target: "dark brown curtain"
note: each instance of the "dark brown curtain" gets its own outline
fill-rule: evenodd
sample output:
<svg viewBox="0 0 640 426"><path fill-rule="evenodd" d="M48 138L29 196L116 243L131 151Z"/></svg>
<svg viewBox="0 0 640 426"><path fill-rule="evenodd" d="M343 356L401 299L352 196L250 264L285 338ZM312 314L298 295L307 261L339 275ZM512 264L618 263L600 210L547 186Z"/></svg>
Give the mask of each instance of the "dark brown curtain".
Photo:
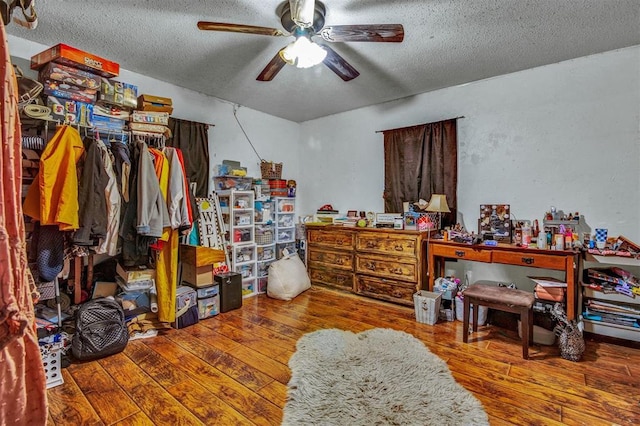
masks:
<svg viewBox="0 0 640 426"><path fill-rule="evenodd" d="M384 131L385 181L384 197L385 203L385 212L403 212L402 204L406 201L413 202L423 199L429 201L432 194L445 194L451 213L442 215L443 225L449 225L455 223L457 215L457 132L456 119Z"/></svg>
<svg viewBox="0 0 640 426"><path fill-rule="evenodd" d="M182 151L184 159L187 177L189 182L197 182L196 197L208 197L209 169L208 126L207 124L172 118L169 118L169 127L172 133L172 137L167 141L167 145L178 148Z"/></svg>

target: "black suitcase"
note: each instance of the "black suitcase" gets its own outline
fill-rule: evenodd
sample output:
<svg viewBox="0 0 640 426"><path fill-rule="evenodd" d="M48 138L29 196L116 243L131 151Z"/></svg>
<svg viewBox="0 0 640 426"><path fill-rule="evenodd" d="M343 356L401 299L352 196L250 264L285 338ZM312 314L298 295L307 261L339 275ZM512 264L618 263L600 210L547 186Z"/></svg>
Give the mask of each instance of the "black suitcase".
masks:
<svg viewBox="0 0 640 426"><path fill-rule="evenodd" d="M235 309L242 308L242 281L241 274L234 272L229 272L215 275L214 278L215 283L219 285L220 301L220 312L223 313Z"/></svg>

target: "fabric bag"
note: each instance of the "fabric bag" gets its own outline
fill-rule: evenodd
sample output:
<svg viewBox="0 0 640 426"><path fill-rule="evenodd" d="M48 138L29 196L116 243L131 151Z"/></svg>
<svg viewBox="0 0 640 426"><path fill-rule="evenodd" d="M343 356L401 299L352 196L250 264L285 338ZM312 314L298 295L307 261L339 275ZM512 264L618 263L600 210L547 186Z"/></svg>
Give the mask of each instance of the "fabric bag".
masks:
<svg viewBox="0 0 640 426"><path fill-rule="evenodd" d="M76 314L76 329L72 339L72 352L74 357L79 360L90 360L104 357L121 352L127 346L129 335L123 309L116 301L110 298L100 298L94 300L90 300L80 307Z"/></svg>
<svg viewBox="0 0 640 426"><path fill-rule="evenodd" d="M267 290L267 295L273 298L283 300L290 300L311 287L311 283L307 273L305 265L295 251L292 252L286 252L284 257L272 263L269 267Z"/></svg>

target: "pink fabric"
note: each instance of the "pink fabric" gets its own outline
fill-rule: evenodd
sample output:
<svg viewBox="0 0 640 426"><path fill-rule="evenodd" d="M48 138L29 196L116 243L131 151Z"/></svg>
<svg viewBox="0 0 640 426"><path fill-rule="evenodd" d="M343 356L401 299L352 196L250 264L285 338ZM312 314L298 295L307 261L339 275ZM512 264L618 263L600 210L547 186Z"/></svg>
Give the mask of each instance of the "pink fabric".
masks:
<svg viewBox="0 0 640 426"><path fill-rule="evenodd" d="M35 330L33 289L29 282L26 258L25 233L21 197L22 161L20 123L17 104L17 83L9 55L4 25L0 22L0 68L2 105L0 109L0 133L2 137L2 145L0 153L0 354L0 425L45 425L47 417L46 379Z"/></svg>

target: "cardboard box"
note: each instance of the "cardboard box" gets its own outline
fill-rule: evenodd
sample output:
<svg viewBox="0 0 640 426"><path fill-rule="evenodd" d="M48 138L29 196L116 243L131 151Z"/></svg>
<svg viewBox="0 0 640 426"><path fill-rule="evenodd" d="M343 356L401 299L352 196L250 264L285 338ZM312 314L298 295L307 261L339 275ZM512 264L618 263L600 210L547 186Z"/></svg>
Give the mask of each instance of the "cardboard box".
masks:
<svg viewBox="0 0 640 426"><path fill-rule="evenodd" d="M181 262L182 268L182 272L181 281L186 284L193 287L204 287L211 286L214 282L213 265L199 266L199 267L189 263Z"/></svg>
<svg viewBox="0 0 640 426"><path fill-rule="evenodd" d="M43 85L43 93L46 95L50 95L55 97L69 99L87 103L93 103L96 101L97 93L96 89L89 89L53 80L46 79L41 81Z"/></svg>
<svg viewBox="0 0 640 426"><path fill-rule="evenodd" d="M132 116L132 122L164 125L168 125L169 115L167 112L143 111L133 111Z"/></svg>
<svg viewBox="0 0 640 426"><path fill-rule="evenodd" d="M48 96L46 101L47 105L51 110L51 115L54 120L58 120L62 123L73 125L79 125L89 127L93 127L93 111L94 105L88 103L51 96Z"/></svg>
<svg viewBox="0 0 640 426"><path fill-rule="evenodd" d="M61 43L50 48L31 57L31 69L40 69L46 64L53 61L69 66L92 72L107 78L112 78L119 75L119 64L62 43Z"/></svg>
<svg viewBox="0 0 640 426"><path fill-rule="evenodd" d="M97 104L93 106L93 114L96 115L111 118L128 121L130 118L130 112L122 107L114 105L97 105Z"/></svg>
<svg viewBox="0 0 640 426"><path fill-rule="evenodd" d="M156 270L154 269L143 267L127 267L123 266L118 263L116 267L116 272L125 282L147 280L155 279L156 275Z"/></svg>
<svg viewBox="0 0 640 426"><path fill-rule="evenodd" d="M93 114L93 126L98 129L103 130L121 131L125 128L126 122L125 120L107 117Z"/></svg>
<svg viewBox="0 0 640 426"><path fill-rule="evenodd" d="M131 122L129 125L130 130L135 131L148 132L153 133L164 134L169 131L168 127L158 124L152 124L135 122Z"/></svg>
<svg viewBox="0 0 640 426"><path fill-rule="evenodd" d="M39 72L39 81L49 80L53 80L85 88L97 90L100 86L100 76L80 69L55 62L48 62Z"/></svg>
<svg viewBox="0 0 640 426"><path fill-rule="evenodd" d="M179 250L180 261L184 264L189 264L196 267L210 266L220 262L225 262L226 258L223 250L207 247L181 244Z"/></svg>
<svg viewBox="0 0 640 426"><path fill-rule="evenodd" d="M167 98L153 95L143 94L138 97L138 110L145 111L165 112L169 114L173 112L172 102L171 98Z"/></svg>

